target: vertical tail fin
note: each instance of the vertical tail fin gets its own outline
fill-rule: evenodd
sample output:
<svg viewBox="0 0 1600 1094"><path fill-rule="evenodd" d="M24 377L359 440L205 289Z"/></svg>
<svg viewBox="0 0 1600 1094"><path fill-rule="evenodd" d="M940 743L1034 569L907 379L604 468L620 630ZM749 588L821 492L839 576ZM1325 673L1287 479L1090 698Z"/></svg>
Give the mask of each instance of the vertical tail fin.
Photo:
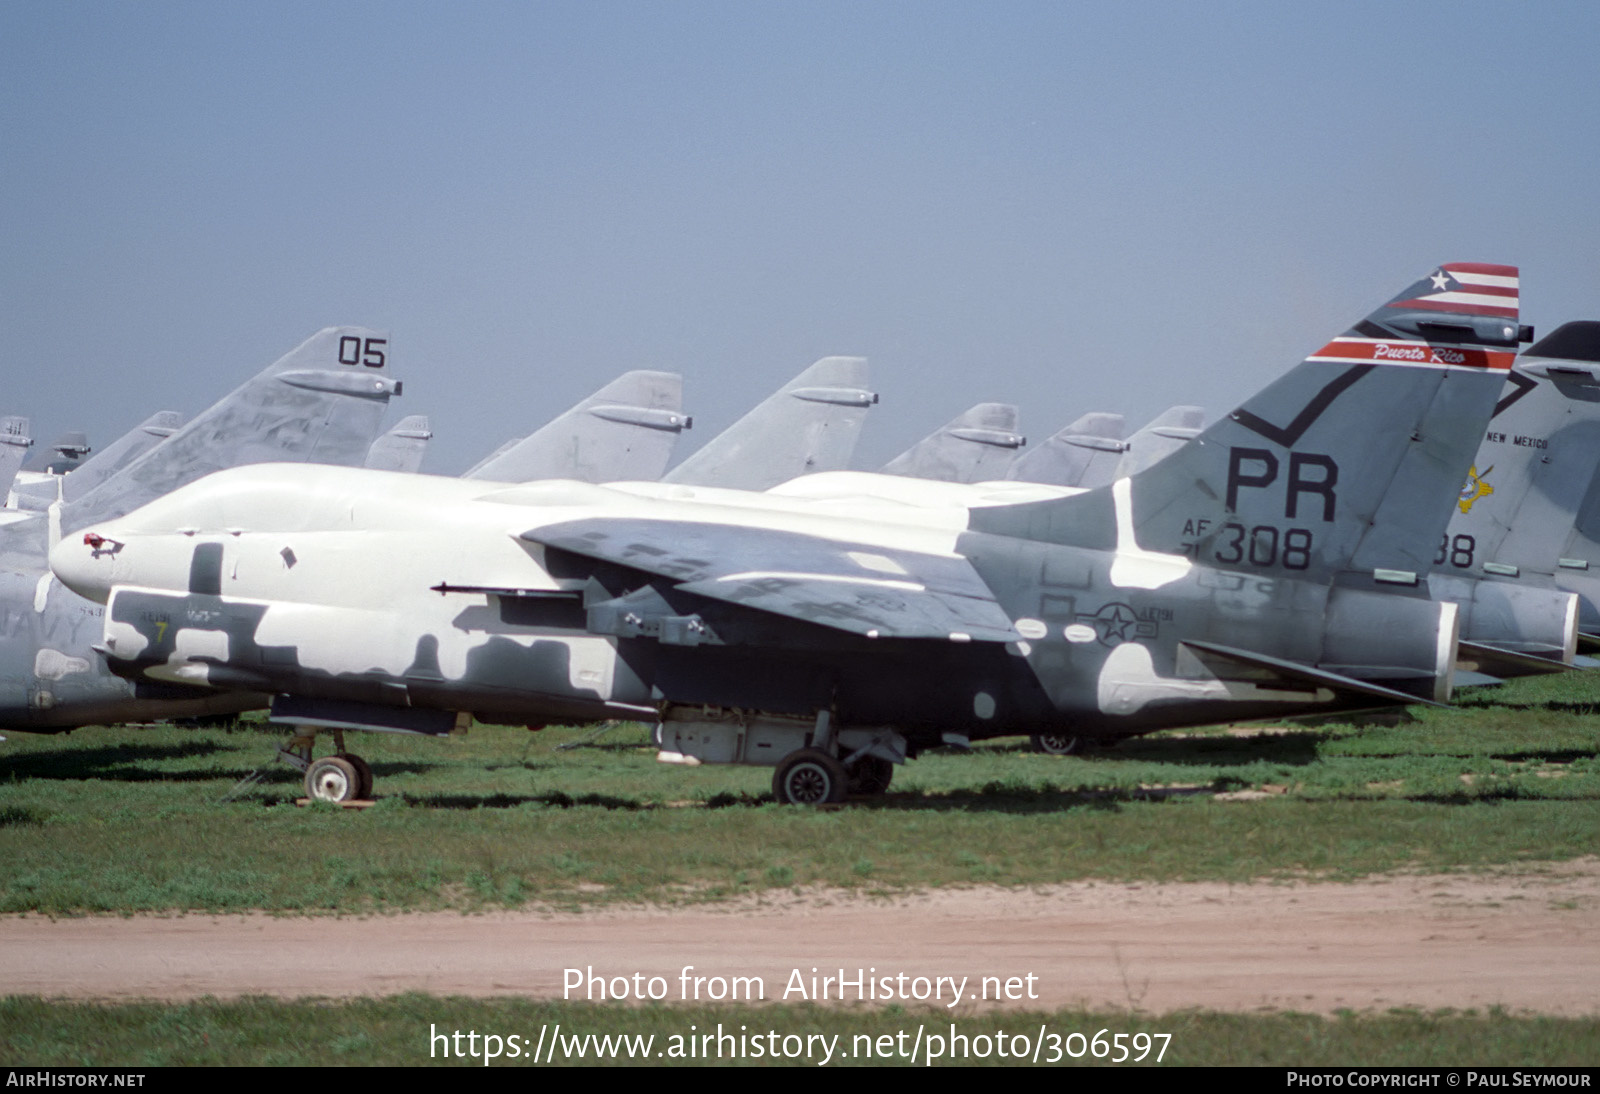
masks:
<svg viewBox="0 0 1600 1094"><path fill-rule="evenodd" d="M183 423L183 414L171 410L157 412L111 444L97 451L65 477L61 485L62 500L73 501L84 496L101 483L132 463L176 433Z"/></svg>
<svg viewBox="0 0 1600 1094"><path fill-rule="evenodd" d="M30 421L27 417L9 416L0 418L0 505L4 503L29 448L33 444Z"/></svg>
<svg viewBox="0 0 1600 1094"><path fill-rule="evenodd" d="M1128 450L1117 465L1112 479L1130 477L1154 465L1181 448L1200 433L1204 423L1204 411L1202 407L1179 405L1168 409L1128 439Z"/></svg>
<svg viewBox="0 0 1600 1094"><path fill-rule="evenodd" d="M1016 458L1006 474L1006 479L1071 487L1093 488L1111 481L1112 474L1127 447L1124 441L1125 419L1121 414L1094 412L1082 416L1050 437L1042 444Z"/></svg>
<svg viewBox="0 0 1600 1094"><path fill-rule="evenodd" d="M1554 575L1600 464L1600 322L1567 323L1525 351L1511 372L1454 507L1440 567L1445 572Z"/></svg>
<svg viewBox="0 0 1600 1094"><path fill-rule="evenodd" d="M1027 442L1017 433L1018 407L1009 404L981 403L972 407L892 460L881 469L884 474L960 483L971 483L999 478L1013 459L1015 451Z"/></svg>
<svg viewBox="0 0 1600 1094"><path fill-rule="evenodd" d="M404 418L370 446L364 465L368 469L415 473L419 471L428 443L433 437L428 417L424 415L412 415Z"/></svg>
<svg viewBox="0 0 1600 1094"><path fill-rule="evenodd" d="M332 327L317 333L153 448L78 499L62 506L61 525L64 531L120 516L166 493L216 470L258 462L311 462L360 466L378 433L389 397L400 393L401 384L392 378L388 365L389 341L384 333L356 327Z"/></svg>
<svg viewBox="0 0 1600 1094"><path fill-rule="evenodd" d="M1413 284L1171 456L1137 475L1083 496L975 513L973 525L1033 538L1116 550L1119 555L1165 558L1325 582L1345 573L1352 579L1414 585L1430 568L1464 476L1491 415L1523 331L1518 324L1518 279L1515 267L1451 262Z"/></svg>
<svg viewBox="0 0 1600 1094"><path fill-rule="evenodd" d="M59 476L76 470L93 450L84 431L72 430L61 434L49 448L50 456L40 454L26 469L50 473Z"/></svg>
<svg viewBox="0 0 1600 1094"><path fill-rule="evenodd" d="M625 480L652 480L659 477L670 459L678 434L692 422L682 411L682 378L674 373L640 370L627 372L524 439L508 443L464 474L462 478L517 483L558 477L597 483Z"/></svg>
<svg viewBox="0 0 1600 1094"><path fill-rule="evenodd" d="M804 474L847 469L868 408L878 399L867 387L867 361L860 357L827 357L816 362L663 477L665 482L761 491Z"/></svg>

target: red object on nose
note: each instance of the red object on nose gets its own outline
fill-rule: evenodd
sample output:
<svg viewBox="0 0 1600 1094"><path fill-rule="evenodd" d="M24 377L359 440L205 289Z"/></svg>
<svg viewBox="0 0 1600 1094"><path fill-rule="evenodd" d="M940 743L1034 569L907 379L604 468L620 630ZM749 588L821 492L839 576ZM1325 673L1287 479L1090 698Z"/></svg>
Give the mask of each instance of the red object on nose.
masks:
<svg viewBox="0 0 1600 1094"><path fill-rule="evenodd" d="M105 538L93 532L89 532L84 535L83 540L84 544L89 546L94 549L99 549L106 542Z"/></svg>

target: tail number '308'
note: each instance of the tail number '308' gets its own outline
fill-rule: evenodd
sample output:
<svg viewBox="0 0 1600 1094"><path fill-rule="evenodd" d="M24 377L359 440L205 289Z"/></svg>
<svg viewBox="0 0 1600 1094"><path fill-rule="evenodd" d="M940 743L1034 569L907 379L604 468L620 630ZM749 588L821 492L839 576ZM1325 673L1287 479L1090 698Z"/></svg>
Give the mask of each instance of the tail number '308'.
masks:
<svg viewBox="0 0 1600 1094"><path fill-rule="evenodd" d="M1260 568L1280 564L1288 570L1306 570L1309 566L1313 539L1311 531L1300 528L1291 528L1284 532L1272 525L1260 525L1249 528L1236 523L1227 523L1220 531L1214 556L1216 562L1227 565L1246 563Z"/></svg>
<svg viewBox="0 0 1600 1094"><path fill-rule="evenodd" d="M349 365L363 365L374 368L382 368L385 363L384 347L387 339L375 338L364 339L354 336L341 336L339 343L338 359L340 364Z"/></svg>

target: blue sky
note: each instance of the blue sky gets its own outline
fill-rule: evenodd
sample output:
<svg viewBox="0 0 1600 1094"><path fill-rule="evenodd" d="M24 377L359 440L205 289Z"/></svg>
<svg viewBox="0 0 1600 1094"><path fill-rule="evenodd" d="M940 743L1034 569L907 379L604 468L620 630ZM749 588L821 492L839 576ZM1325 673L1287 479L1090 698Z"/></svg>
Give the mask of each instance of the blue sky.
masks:
<svg viewBox="0 0 1600 1094"><path fill-rule="evenodd" d="M74 427L104 444L155 409L196 411L324 325L347 322L389 329L406 393L392 413L429 413L437 435L425 469L454 474L630 367L682 371L696 446L818 356L867 355L881 396L857 455L873 467L974 401L1015 401L1036 440L1090 409L1125 412L1134 426L1179 401L1222 413L1441 260L1520 264L1525 320L1546 331L1571 318L1600 318L1600 7L1592 4L546 3L166 3L0 2L0 225L0 413L30 414L41 442Z"/></svg>

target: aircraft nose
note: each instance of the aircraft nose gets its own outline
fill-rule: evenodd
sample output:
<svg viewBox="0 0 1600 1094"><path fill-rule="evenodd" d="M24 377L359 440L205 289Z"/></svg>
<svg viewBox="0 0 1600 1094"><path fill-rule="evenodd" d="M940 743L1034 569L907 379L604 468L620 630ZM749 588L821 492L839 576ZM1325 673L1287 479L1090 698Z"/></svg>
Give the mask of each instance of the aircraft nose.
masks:
<svg viewBox="0 0 1600 1094"><path fill-rule="evenodd" d="M64 536L50 551L50 565L59 581L78 595L103 603L108 597L113 581L114 560L124 545L120 541L93 530Z"/></svg>

